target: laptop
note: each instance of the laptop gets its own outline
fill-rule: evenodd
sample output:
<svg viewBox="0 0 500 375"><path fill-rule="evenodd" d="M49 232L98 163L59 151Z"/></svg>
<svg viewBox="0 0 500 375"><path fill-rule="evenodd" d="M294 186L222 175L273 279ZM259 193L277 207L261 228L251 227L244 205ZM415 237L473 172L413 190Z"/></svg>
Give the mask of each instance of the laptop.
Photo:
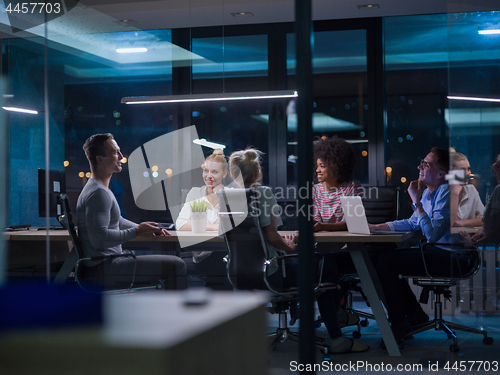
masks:
<svg viewBox="0 0 500 375"><path fill-rule="evenodd" d="M340 198L345 221L347 225L347 228L350 233L363 234L370 234L370 233L364 207L360 196L342 196Z"/></svg>
<svg viewBox="0 0 500 375"><path fill-rule="evenodd" d="M360 196L344 196L340 198L345 221L347 225L348 231L355 234L386 234L405 233L403 232L383 230L370 232L368 224L364 207Z"/></svg>

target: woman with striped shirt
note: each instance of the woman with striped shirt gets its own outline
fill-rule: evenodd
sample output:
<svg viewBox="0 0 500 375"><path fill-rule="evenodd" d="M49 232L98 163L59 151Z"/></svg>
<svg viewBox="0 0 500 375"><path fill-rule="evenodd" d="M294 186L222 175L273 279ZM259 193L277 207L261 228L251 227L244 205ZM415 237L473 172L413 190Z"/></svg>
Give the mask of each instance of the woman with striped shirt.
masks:
<svg viewBox="0 0 500 375"><path fill-rule="evenodd" d="M322 138L315 143L314 148L314 157L316 161L316 172L318 183L313 186L313 207L314 231L338 231L347 230L341 205L340 196L349 196L362 195L363 189L360 183L352 179L355 165L355 155L353 146L341 138L335 136L331 138Z"/></svg>

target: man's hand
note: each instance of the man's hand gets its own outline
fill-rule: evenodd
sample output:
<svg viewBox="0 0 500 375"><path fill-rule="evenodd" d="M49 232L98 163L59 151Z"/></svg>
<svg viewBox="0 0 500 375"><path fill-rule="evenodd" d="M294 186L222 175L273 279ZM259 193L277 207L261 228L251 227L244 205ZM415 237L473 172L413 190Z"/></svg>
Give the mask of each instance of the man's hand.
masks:
<svg viewBox="0 0 500 375"><path fill-rule="evenodd" d="M295 236L290 234L283 236L283 238L284 242L290 247L292 252L296 250L297 245L295 242Z"/></svg>
<svg viewBox="0 0 500 375"><path fill-rule="evenodd" d="M423 191L425 190L426 186L419 181L417 180L413 180L409 185L407 190L413 203L415 203L420 202L422 195Z"/></svg>
<svg viewBox="0 0 500 375"><path fill-rule="evenodd" d="M166 229L160 228L159 228L157 223L153 222L141 222L136 228L136 235L142 237L151 237L155 238L157 236L170 236L170 234Z"/></svg>
<svg viewBox="0 0 500 375"><path fill-rule="evenodd" d="M380 223L382 224L368 224L368 225L370 232L379 231L387 231L391 230L388 224L384 223Z"/></svg>

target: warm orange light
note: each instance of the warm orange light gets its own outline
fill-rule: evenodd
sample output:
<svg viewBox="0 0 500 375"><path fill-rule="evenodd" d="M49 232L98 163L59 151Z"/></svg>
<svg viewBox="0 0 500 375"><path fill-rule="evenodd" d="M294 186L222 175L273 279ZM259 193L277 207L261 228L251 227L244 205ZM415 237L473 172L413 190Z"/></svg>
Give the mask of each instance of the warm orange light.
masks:
<svg viewBox="0 0 500 375"><path fill-rule="evenodd" d="M366 157L368 153L366 150L363 150L362 152L362 156Z"/></svg>
<svg viewBox="0 0 500 375"><path fill-rule="evenodd" d="M387 173L391 173L392 172L392 168L390 167L386 167L386 171Z"/></svg>
<svg viewBox="0 0 500 375"><path fill-rule="evenodd" d="M401 181L402 183L406 183L407 180L406 177L401 177Z"/></svg>
<svg viewBox="0 0 500 375"><path fill-rule="evenodd" d="M128 160L127 157L123 157L120 161L122 164L126 164Z"/></svg>
<svg viewBox="0 0 500 375"><path fill-rule="evenodd" d="M172 169L168 168L169 169L166 169L165 173L170 176L170 174L171 176L173 172Z"/></svg>
<svg viewBox="0 0 500 375"><path fill-rule="evenodd" d="M151 169L153 172L157 172L159 168L158 169L158 165L157 167L156 165L151 168Z"/></svg>
<svg viewBox="0 0 500 375"><path fill-rule="evenodd" d="M85 175L85 177L90 178L91 176L91 172L87 172Z"/></svg>
<svg viewBox="0 0 500 375"><path fill-rule="evenodd" d="M63 165L64 163L64 167L68 167L69 165L69 161L65 160L67 161L64 161Z"/></svg>
<svg viewBox="0 0 500 375"><path fill-rule="evenodd" d="M85 173L83 172L79 172L78 176L81 178L83 178L85 175Z"/></svg>

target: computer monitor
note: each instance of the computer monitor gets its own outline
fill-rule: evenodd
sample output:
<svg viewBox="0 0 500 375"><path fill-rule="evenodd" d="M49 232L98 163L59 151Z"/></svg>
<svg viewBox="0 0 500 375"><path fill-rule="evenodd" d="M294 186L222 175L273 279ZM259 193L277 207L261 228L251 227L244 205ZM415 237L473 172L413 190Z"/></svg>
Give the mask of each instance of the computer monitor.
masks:
<svg viewBox="0 0 500 375"><path fill-rule="evenodd" d="M50 217L57 217L61 215L62 206L59 202L59 195L62 193L66 193L66 180L64 171L49 171L49 206L48 211ZM43 169L38 169L38 186L39 208L39 217L46 217L47 213L45 202L46 186L45 188L46 176L46 171Z"/></svg>

